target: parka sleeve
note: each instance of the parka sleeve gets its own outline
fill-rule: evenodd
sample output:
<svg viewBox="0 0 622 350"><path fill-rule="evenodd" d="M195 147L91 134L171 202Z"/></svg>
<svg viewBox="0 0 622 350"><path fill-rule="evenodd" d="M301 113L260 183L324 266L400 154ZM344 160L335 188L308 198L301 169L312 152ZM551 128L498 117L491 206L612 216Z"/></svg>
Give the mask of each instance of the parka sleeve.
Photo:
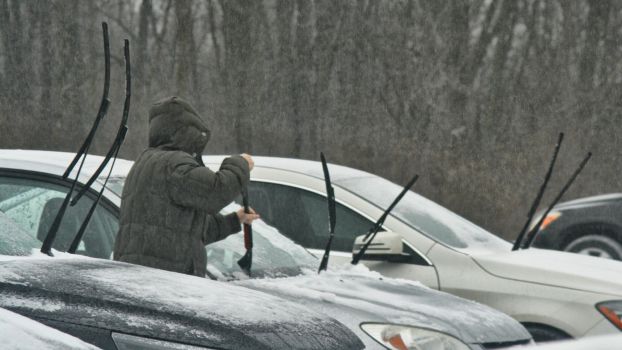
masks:
<svg viewBox="0 0 622 350"><path fill-rule="evenodd" d="M242 188L246 186L250 179L250 173L247 161L240 156L233 156L225 159L216 173L206 167L200 166L192 156L188 155L183 157L171 165L172 169L168 179L168 194L172 201L178 205L203 210L210 214L214 214L235 199L240 193Z"/></svg>
<svg viewBox="0 0 622 350"><path fill-rule="evenodd" d="M241 224L237 215L235 212L225 215L217 214L215 215L207 215L207 227L203 234L203 244L206 245L225 239L229 235L237 233L241 231Z"/></svg>

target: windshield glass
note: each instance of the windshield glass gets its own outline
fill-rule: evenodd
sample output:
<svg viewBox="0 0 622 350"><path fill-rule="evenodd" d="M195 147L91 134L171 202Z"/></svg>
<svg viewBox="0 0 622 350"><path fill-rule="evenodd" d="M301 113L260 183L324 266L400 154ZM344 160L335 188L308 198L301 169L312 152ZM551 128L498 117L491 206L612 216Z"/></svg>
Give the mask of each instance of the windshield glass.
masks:
<svg viewBox="0 0 622 350"><path fill-rule="evenodd" d="M437 241L455 248L493 248L508 249L509 243L447 209L409 190L391 214L405 223ZM373 176L366 177L342 178L334 182L338 185L376 205L382 208L387 208L402 190L404 188L385 179Z"/></svg>
<svg viewBox="0 0 622 350"><path fill-rule="evenodd" d="M121 197L124 184L125 181L125 177L110 177L108 180L106 187L107 188L116 194L117 196ZM102 178L99 182L104 183L105 179L106 178Z"/></svg>
<svg viewBox="0 0 622 350"><path fill-rule="evenodd" d="M38 249L42 243L33 237L28 233L19 227L10 219L4 213L0 212L0 255L21 256L26 256L31 254L34 249Z"/></svg>
<svg viewBox="0 0 622 350"><path fill-rule="evenodd" d="M307 269L317 269L319 265L318 259L303 248L284 236L276 229L260 220L255 220L252 225L253 235L252 265L251 270L252 277L274 277L295 276ZM243 234L234 234L221 241L211 244L206 247L208 258L208 271L215 277L221 279L234 279L247 278L236 262L247 252L244 247ZM239 206L235 204L231 204L221 211L221 213L230 213L237 210Z"/></svg>

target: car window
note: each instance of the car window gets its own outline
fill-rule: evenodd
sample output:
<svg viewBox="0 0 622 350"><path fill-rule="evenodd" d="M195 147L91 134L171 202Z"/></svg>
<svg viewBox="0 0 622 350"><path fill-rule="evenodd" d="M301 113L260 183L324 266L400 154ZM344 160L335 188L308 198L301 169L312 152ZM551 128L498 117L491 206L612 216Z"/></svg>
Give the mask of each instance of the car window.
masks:
<svg viewBox="0 0 622 350"><path fill-rule="evenodd" d="M283 234L304 247L314 249L324 249L328 236L328 220L327 203L325 197L309 191L293 187L277 184L253 181L249 187L249 200L251 204L267 223L275 227ZM338 202L336 208L337 221L332 248L336 251L351 252L355 237L366 233L373 226L372 222Z"/></svg>
<svg viewBox="0 0 622 350"><path fill-rule="evenodd" d="M2 176L0 180L0 210L18 226L29 234L33 239L42 242L51 226L69 188L59 185L40 180ZM113 247L114 237L118 229L118 221L115 216L99 204L90 221L77 253L98 258L109 258ZM66 251L78 230L93 203L91 198L85 196L73 207L68 208L62 222L53 247L60 251Z"/></svg>
<svg viewBox="0 0 622 350"><path fill-rule="evenodd" d="M0 255L21 256L26 256L31 254L35 250L39 248L41 243L30 235L16 224L8 217L4 213L0 212Z"/></svg>

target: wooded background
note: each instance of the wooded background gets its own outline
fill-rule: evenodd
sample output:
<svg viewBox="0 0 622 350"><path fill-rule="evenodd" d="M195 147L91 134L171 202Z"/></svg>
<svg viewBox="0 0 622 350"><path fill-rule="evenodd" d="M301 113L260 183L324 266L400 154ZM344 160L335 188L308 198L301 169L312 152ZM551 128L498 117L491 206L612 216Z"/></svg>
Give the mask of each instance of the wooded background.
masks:
<svg viewBox="0 0 622 350"><path fill-rule="evenodd" d="M97 155L106 152L118 127L124 97L123 38L131 39L133 85L130 131L120 155L133 160L146 145L148 107L157 99L175 94L192 101L214 131L207 152L213 154L248 152L252 154L317 159L322 150L331 162L364 169L402 184L416 172L422 176L415 190L496 233L512 240L517 234L546 171L559 131L567 135L545 203L551 200L589 149L594 156L565 199L620 190L620 118L622 110L622 2L607 0L263 0L129 1L119 0L0 0L0 147L76 151L92 124L102 92L103 64L101 20L110 23L112 59L112 106L92 149Z"/></svg>

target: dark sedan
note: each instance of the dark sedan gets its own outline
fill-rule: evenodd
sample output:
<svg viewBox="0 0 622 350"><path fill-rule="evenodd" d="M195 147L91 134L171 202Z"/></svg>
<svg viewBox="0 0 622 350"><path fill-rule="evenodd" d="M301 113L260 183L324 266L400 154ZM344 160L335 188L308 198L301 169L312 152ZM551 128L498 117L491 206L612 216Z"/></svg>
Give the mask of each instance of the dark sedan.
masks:
<svg viewBox="0 0 622 350"><path fill-rule="evenodd" d="M583 198L561 203L554 207L544 220L534 241L533 246L540 248L560 250L610 259L622 260L622 194L615 193ZM536 218L535 223L540 218Z"/></svg>
<svg viewBox="0 0 622 350"><path fill-rule="evenodd" d="M129 264L59 253L53 258L36 252L41 243L18 227L0 212L0 306L79 338L104 349L353 349L359 349L364 346L353 333L336 320L280 298L238 286Z"/></svg>

